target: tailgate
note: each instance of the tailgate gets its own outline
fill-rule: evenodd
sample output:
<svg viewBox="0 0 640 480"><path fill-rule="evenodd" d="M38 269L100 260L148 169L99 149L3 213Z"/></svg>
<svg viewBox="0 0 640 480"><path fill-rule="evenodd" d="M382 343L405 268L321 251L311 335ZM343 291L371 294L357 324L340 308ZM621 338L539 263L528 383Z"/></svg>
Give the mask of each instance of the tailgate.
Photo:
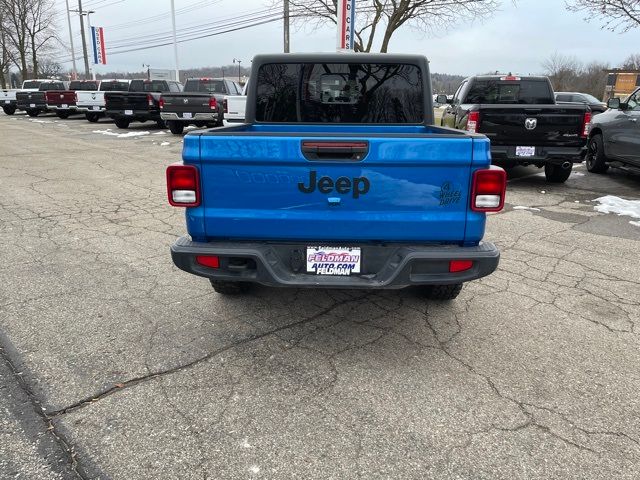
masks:
<svg viewBox="0 0 640 480"><path fill-rule="evenodd" d="M48 91L45 95L46 100L49 105L60 105L64 104L68 105L71 104L75 105L75 92L71 91Z"/></svg>
<svg viewBox="0 0 640 480"><path fill-rule="evenodd" d="M77 102L76 102L78 106L100 106L104 105L104 92L77 92Z"/></svg>
<svg viewBox="0 0 640 480"><path fill-rule="evenodd" d="M584 127L585 106L566 106L552 105L526 108L520 106L480 107L480 119L479 132L488 136L493 144L499 145L556 146L582 146L585 140L581 137Z"/></svg>
<svg viewBox="0 0 640 480"><path fill-rule="evenodd" d="M201 112L210 109L209 103L210 95L206 95L170 94L172 95L163 94L162 97L164 101L164 106L163 110L166 112L174 112L178 113L189 112Z"/></svg>
<svg viewBox="0 0 640 480"><path fill-rule="evenodd" d="M149 110L148 95L145 93L117 92L107 92L105 95L107 109L112 110Z"/></svg>
<svg viewBox="0 0 640 480"><path fill-rule="evenodd" d="M202 136L200 138L201 177L204 211L204 230L207 237L262 240L357 241L408 241L460 243L465 237L473 144L472 138L409 137L405 138L379 137L340 138L287 136ZM333 144L335 148L327 159L324 148ZM353 144L349 153L345 142ZM325 145L316 149L314 143Z"/></svg>

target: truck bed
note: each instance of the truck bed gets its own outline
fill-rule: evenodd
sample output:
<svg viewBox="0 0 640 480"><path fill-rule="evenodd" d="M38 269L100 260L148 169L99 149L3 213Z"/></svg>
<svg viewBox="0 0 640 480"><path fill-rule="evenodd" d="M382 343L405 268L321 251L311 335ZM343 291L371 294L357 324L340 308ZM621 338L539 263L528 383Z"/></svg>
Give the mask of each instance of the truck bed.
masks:
<svg viewBox="0 0 640 480"><path fill-rule="evenodd" d="M184 163L198 165L203 181L203 205L190 210L187 216L189 233L201 241L216 239L305 240L376 242L425 242L455 244L478 244L484 232L485 216L469 210L471 169L489 167L489 143L485 137L438 127L419 125L304 125L244 124L188 134L184 140ZM339 151L343 145L353 145L353 151Z"/></svg>

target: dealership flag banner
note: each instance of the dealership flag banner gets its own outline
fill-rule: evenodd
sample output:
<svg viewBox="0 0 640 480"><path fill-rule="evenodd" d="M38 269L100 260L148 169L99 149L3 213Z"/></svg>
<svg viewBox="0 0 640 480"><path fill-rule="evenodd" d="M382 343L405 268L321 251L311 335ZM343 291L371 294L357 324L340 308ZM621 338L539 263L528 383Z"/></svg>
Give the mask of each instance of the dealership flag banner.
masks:
<svg viewBox="0 0 640 480"><path fill-rule="evenodd" d="M92 37L94 60L94 64L107 65L106 53L106 49L104 39L104 33L102 27L95 27L91 26L92 33Z"/></svg>
<svg viewBox="0 0 640 480"><path fill-rule="evenodd" d="M337 49L338 52L344 52L353 51L354 47L354 36L353 32L355 19L355 0L338 0L337 11L337 24L338 28Z"/></svg>

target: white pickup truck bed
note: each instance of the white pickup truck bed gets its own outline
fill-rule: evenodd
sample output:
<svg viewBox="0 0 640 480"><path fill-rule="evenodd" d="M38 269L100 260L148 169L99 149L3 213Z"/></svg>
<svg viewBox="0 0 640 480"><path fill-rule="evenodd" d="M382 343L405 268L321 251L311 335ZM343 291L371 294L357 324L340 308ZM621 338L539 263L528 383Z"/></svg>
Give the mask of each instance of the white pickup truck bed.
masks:
<svg viewBox="0 0 640 480"><path fill-rule="evenodd" d="M248 83L244 85L242 95L225 96L226 108L224 114L224 120L231 123L242 123L245 121L246 99L247 99L246 92Z"/></svg>

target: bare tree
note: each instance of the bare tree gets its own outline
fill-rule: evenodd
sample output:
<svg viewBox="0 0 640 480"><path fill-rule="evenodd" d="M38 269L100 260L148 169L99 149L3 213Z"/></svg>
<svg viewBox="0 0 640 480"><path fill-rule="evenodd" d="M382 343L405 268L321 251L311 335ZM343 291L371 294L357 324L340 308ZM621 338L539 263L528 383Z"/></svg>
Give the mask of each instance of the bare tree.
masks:
<svg viewBox="0 0 640 480"><path fill-rule="evenodd" d="M44 58L39 59L38 66L38 71L39 75L43 78L59 78L64 74L64 69L62 65L54 60L45 56Z"/></svg>
<svg viewBox="0 0 640 480"><path fill-rule="evenodd" d="M38 55L43 51L46 51L53 41L57 40L56 34L54 29L53 18L50 12L55 8L52 0L21 0L26 4L27 10L27 17L26 28L30 44L31 59L33 75L34 79L38 77L39 69Z"/></svg>
<svg viewBox="0 0 640 480"><path fill-rule="evenodd" d="M4 11L3 15L5 27L4 32L4 37L11 47L9 51L11 55L13 63L19 68L23 80L28 78L28 64L27 60L28 56L29 40L27 29L27 7L26 3L19 0L0 0L0 10Z"/></svg>
<svg viewBox="0 0 640 480"><path fill-rule="evenodd" d="M585 12L590 16L594 16L603 22L603 28L615 31L626 32L634 28L640 27L640 0L567 0L566 5L569 10L579 12ZM586 20L590 20L589 16Z"/></svg>
<svg viewBox="0 0 640 480"><path fill-rule="evenodd" d="M640 54L632 54L624 61L621 67L621 68L625 69L634 70L640 70Z"/></svg>
<svg viewBox="0 0 640 480"><path fill-rule="evenodd" d="M556 52L541 64L545 70L546 75L550 78L555 90L560 91L570 90L575 83L579 71L581 67L580 63L576 58L560 54Z"/></svg>
<svg viewBox="0 0 640 480"><path fill-rule="evenodd" d="M0 8L0 88L7 89L7 78L9 75L9 71L11 63L10 47L8 41L8 39L5 34L6 28L5 19L6 15L3 9Z"/></svg>
<svg viewBox="0 0 640 480"><path fill-rule="evenodd" d="M354 50L362 52L370 52L376 40L381 37L380 52L387 52L391 38L397 30L406 25L427 32L443 25L452 25L456 22L486 17L495 11L500 4L501 0L359 0L356 13L356 24L354 28ZM290 0L292 18L299 23L315 22L316 27L325 23L337 23L337 0ZM283 0L273 0L273 6L280 8Z"/></svg>

